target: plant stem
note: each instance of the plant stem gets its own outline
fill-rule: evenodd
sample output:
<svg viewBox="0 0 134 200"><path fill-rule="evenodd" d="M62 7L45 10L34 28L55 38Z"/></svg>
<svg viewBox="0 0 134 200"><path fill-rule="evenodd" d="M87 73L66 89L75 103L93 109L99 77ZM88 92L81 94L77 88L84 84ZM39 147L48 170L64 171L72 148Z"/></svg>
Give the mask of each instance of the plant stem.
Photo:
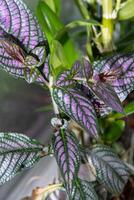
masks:
<svg viewBox="0 0 134 200"><path fill-rule="evenodd" d="M121 0L116 0L116 6L115 10L118 12L120 8L121 2Z"/></svg>
<svg viewBox="0 0 134 200"><path fill-rule="evenodd" d="M59 110L57 104L56 104L54 99L53 98L53 88L54 80L53 76L50 76L49 81L51 82L49 84L49 88L50 92L53 105L54 113L57 115L59 115Z"/></svg>
<svg viewBox="0 0 134 200"><path fill-rule="evenodd" d="M105 52L109 52L113 50L113 31L114 27L112 26L114 26L112 16L113 8L113 4L112 0L102 0L103 15L102 24L102 41L104 46L104 50Z"/></svg>
<svg viewBox="0 0 134 200"><path fill-rule="evenodd" d="M45 198L49 195L47 194L50 194L57 190L62 189L63 191L62 187L63 189L63 185L59 183L51 185L47 186L49 187L43 188L35 188L37 189L33 190L32 195L32 199L36 200L43 199L47 199Z"/></svg>
<svg viewBox="0 0 134 200"><path fill-rule="evenodd" d="M93 55L91 43L91 36L90 38L91 34L91 27L87 27L87 39L86 48L87 54L91 62L93 61ZM90 18L90 16L88 11L83 1L81 0L75 0L77 6L80 11L80 12L84 19L89 20Z"/></svg>

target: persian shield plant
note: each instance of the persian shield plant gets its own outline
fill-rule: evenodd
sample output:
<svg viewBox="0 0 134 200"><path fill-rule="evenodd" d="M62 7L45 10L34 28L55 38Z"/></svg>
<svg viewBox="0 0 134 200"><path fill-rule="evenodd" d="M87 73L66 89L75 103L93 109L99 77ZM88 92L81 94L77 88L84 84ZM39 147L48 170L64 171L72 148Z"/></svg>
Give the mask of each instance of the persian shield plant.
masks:
<svg viewBox="0 0 134 200"><path fill-rule="evenodd" d="M15 77L22 78L26 80L29 84L34 82L40 86L47 87L50 93L53 106L54 116L51 121L52 130L50 143L46 146L37 141L19 133L0 133L0 185L10 180L17 174L23 170L31 167L43 157L51 155L55 157L60 171L59 183L48 187L42 195L42 199L51 199L51 194L57 189L66 192L68 200L88 200L111 199L112 196L119 196L122 192L132 172L128 166L128 164L123 161L112 147L112 140L108 143L105 132L106 130L105 125L102 121L108 123L112 118L112 126L119 126L123 129L125 123L123 118L130 114L123 106L122 102L127 98L128 94L134 90L134 52L114 53L115 45L113 37L114 23L117 19L124 20L124 10L127 9L127 4L122 9L121 1L102 0L101 5L102 13L90 13L90 11L95 9L95 3L89 1L75 0L74 2L78 7L82 15L83 19L73 21L65 26L60 20L60 0L50 2L43 0L39 1L36 12L38 20L22 0L0 0L0 67ZM70 36L70 30L75 28L84 30L84 38L86 35L86 43L84 49L76 50L74 41ZM122 134L120 129L116 137L119 138L118 134ZM107 36L105 31L107 27Z"/></svg>

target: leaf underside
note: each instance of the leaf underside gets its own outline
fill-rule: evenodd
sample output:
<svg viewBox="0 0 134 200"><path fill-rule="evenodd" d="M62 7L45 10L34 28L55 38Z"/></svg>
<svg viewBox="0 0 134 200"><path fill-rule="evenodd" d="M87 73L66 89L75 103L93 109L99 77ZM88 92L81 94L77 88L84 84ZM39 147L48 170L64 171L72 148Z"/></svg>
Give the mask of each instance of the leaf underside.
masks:
<svg viewBox="0 0 134 200"><path fill-rule="evenodd" d="M107 115L111 112L112 112L112 108L108 107L102 100L97 97L87 85L88 84L85 83L81 84L77 84L77 86L78 90L84 94L84 96L86 96L91 102L92 103L98 117L101 117L99 116L103 117Z"/></svg>
<svg viewBox="0 0 134 200"><path fill-rule="evenodd" d="M101 100L109 107L110 107L114 110L118 112L124 113L123 112L123 108L121 104L120 100L117 95L113 88L112 89L111 85L103 83L102 84L99 80L93 87L94 92L100 99Z"/></svg>

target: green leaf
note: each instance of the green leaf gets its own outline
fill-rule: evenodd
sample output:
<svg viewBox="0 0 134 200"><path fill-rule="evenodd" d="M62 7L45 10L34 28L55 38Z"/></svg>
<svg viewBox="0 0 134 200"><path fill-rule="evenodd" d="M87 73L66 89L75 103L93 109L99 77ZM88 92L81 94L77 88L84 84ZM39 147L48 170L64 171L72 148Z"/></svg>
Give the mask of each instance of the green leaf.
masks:
<svg viewBox="0 0 134 200"><path fill-rule="evenodd" d="M72 200L99 200L99 199L96 193L92 183L90 183L86 181L80 180L82 179L77 179L77 182L76 180L73 188L73 191L69 199Z"/></svg>
<svg viewBox="0 0 134 200"><path fill-rule="evenodd" d="M134 113L134 102L132 102L128 103L125 107L125 109L124 109L126 114L129 115Z"/></svg>
<svg viewBox="0 0 134 200"><path fill-rule="evenodd" d="M122 6L120 10L119 9L119 14L118 19L121 20L126 20L131 18L134 17L134 1L132 0L128 0L123 4L122 5Z"/></svg>
<svg viewBox="0 0 134 200"><path fill-rule="evenodd" d="M37 11L36 13L40 24L49 42L50 43L57 31L61 29L62 27L63 29L63 25L60 20L50 7L44 2L42 1L44 0L40 0L37 7Z"/></svg>
<svg viewBox="0 0 134 200"><path fill-rule="evenodd" d="M18 173L25 169L32 167L36 162L38 162L45 152L44 151L44 146L35 140L28 137L22 134L12 133L0 133L0 185L1 185L10 180Z"/></svg>
<svg viewBox="0 0 134 200"><path fill-rule="evenodd" d="M134 114L134 102L132 102L128 103L124 108L124 111L125 115L121 113L114 113L110 115L110 118L116 120L123 118L132 114Z"/></svg>
<svg viewBox="0 0 134 200"><path fill-rule="evenodd" d="M97 145L91 150L92 151L88 154L91 161L89 164L91 165L92 164L96 170L97 179L100 183L104 185L107 190L113 194L117 195L121 193L126 183L127 183L130 172L127 166L122 162L111 148L104 145Z"/></svg>
<svg viewBox="0 0 134 200"><path fill-rule="evenodd" d="M105 142L109 143L113 143L117 141L121 136L125 127L125 122L122 120L117 120L119 121L115 121L109 125L111 126L107 128L109 129L106 129L104 135L102 137Z"/></svg>
<svg viewBox="0 0 134 200"><path fill-rule="evenodd" d="M56 35L55 37L56 39L59 38L57 39L61 38L62 34L63 35L70 30L75 28L82 27L91 27L92 25L96 26L100 26L100 25L97 21L93 20L77 20L73 21L70 23L66 25L60 30L59 31Z"/></svg>
<svg viewBox="0 0 134 200"><path fill-rule="evenodd" d="M61 42L59 42L55 40L54 39L51 43L51 49L50 64L52 68L53 74L56 76L60 73L66 69L69 69L70 67L70 66L67 59L64 49L60 43Z"/></svg>
<svg viewBox="0 0 134 200"><path fill-rule="evenodd" d="M37 12L36 12L38 19L43 31L45 34L48 40L50 45L50 50L51 48L51 44L52 40L55 40L55 36L58 32L60 30L64 28L64 25L60 20L53 10L42 0L40 0L38 5L37 8ZM74 47L74 45L72 41L69 37L67 33L62 36L64 37L60 37L59 41L63 47L66 55L67 57L68 62L70 65L71 66L78 57L78 53L76 51Z"/></svg>
<svg viewBox="0 0 134 200"><path fill-rule="evenodd" d="M51 8L52 11L53 9L53 12L57 13L55 14L59 16L60 15L61 5L61 0L48 0L50 1L46 0L42 0Z"/></svg>

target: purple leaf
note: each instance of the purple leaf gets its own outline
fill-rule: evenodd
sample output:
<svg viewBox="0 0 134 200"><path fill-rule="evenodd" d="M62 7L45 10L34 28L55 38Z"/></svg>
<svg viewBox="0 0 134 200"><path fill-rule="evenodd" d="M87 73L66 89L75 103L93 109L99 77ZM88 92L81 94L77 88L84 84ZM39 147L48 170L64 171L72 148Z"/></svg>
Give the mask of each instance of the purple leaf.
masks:
<svg viewBox="0 0 134 200"><path fill-rule="evenodd" d="M49 59L50 61L50 56L46 56L48 57L46 58L42 72L44 76L45 76L47 80L49 80L50 70Z"/></svg>
<svg viewBox="0 0 134 200"><path fill-rule="evenodd" d="M125 55L121 55L109 56L111 57L101 59L101 60L94 63L94 78L99 77L99 79L103 82L110 83L114 89L118 96L121 102L124 101L127 96L130 92L134 90L134 55L132 54L127 54Z"/></svg>
<svg viewBox="0 0 134 200"><path fill-rule="evenodd" d="M40 67L38 68L40 72L40 75L37 77L36 82L42 85L44 85L44 80L49 81L50 69L49 62L50 56L47 56L47 57L44 64Z"/></svg>
<svg viewBox="0 0 134 200"><path fill-rule="evenodd" d="M28 55L13 39L12 36L7 35L1 28L0 31L0 66L4 69L9 73L16 77L25 78L28 83L30 83L36 81L39 83L44 83L44 79L43 74L45 77L44 70L42 71L43 75L35 68L39 66L44 62L45 58L44 57L45 51L44 47L40 47L36 48L32 51L32 55ZM40 56L39 57L33 56L34 52L35 53ZM46 60L46 64L48 62L47 58Z"/></svg>
<svg viewBox="0 0 134 200"><path fill-rule="evenodd" d="M77 88L90 100L93 105L95 110L98 117L101 117L99 116L103 117L107 115L111 112L112 112L112 108L108 107L102 100L97 97L87 85L88 84L84 83L82 84L77 84Z"/></svg>
<svg viewBox="0 0 134 200"><path fill-rule="evenodd" d="M65 71L58 76L57 78L56 85L59 86L63 87L64 85L65 87L75 84L75 80L74 82L73 77L70 71L68 70L66 71Z"/></svg>
<svg viewBox="0 0 134 200"><path fill-rule="evenodd" d="M123 112L123 108L121 104L120 100L117 95L113 88L112 89L111 85L98 81L98 82L93 85L93 90L94 92L97 96L98 97L109 107L110 107L114 110L118 112L122 112L121 113Z"/></svg>
<svg viewBox="0 0 134 200"><path fill-rule="evenodd" d="M10 73L18 77L23 77L24 75L24 53L22 53L23 51L21 48L12 42L11 41L9 42L4 40L5 44L3 46L3 40L0 40L0 66ZM5 48L7 45L9 48ZM19 51L16 50L18 49ZM21 53L18 52L20 51ZM10 52L9 50L10 49Z"/></svg>
<svg viewBox="0 0 134 200"><path fill-rule="evenodd" d="M79 143L77 139L74 135L74 134L66 132L64 129L61 129L55 133L54 134L52 140L52 144L55 156L56 159L61 172L61 174L65 182L65 185L69 194L72 192L72 184L75 179L76 179L79 169L80 162L79 149Z"/></svg>
<svg viewBox="0 0 134 200"><path fill-rule="evenodd" d="M17 61L21 63L24 63L25 61L25 53L22 49L21 47L20 47L16 44L11 41L2 39L1 41L0 39L0 45L3 50L8 54L8 56Z"/></svg>
<svg viewBox="0 0 134 200"><path fill-rule="evenodd" d="M44 41L43 34L38 24L36 17L34 17L32 13L24 3L20 0L0 0L0 27L2 27L4 31L18 39L20 42L28 52L35 48L38 44Z"/></svg>
<svg viewBox="0 0 134 200"><path fill-rule="evenodd" d="M71 118L74 120L84 128L85 128L92 137L98 137L98 123L95 111L91 101L90 101L82 95L76 90L68 88L69 89L57 87L54 87L53 93L53 97L55 101L61 110Z"/></svg>
<svg viewBox="0 0 134 200"><path fill-rule="evenodd" d="M73 74L73 76L78 76L79 77L83 76L81 69L81 65L80 61L75 61L75 62L72 67L71 70L71 74Z"/></svg>
<svg viewBox="0 0 134 200"><path fill-rule="evenodd" d="M93 72L91 64L87 58L84 58L83 63L84 61L84 66L83 64L84 69L84 73L87 80L92 76Z"/></svg>
<svg viewBox="0 0 134 200"><path fill-rule="evenodd" d="M61 86L61 87L65 86L67 87L75 84L76 82L74 79L75 75L76 77L80 77L82 76L83 78L83 74L81 74L81 65L79 61L76 61L72 67L71 70L67 70L61 73L57 78L56 84L57 86Z"/></svg>

